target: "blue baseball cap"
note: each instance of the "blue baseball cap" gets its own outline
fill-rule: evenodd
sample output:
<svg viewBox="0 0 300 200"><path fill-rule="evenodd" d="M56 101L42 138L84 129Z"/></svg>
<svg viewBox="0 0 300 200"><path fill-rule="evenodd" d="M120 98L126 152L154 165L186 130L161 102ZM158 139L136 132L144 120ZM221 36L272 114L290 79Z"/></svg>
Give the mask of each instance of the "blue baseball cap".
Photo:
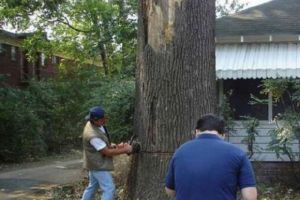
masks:
<svg viewBox="0 0 300 200"><path fill-rule="evenodd" d="M95 106L95 107L90 108L89 113L90 114L86 116L85 119L88 120L95 120L99 119L104 118L105 114L105 112L103 108L99 106Z"/></svg>

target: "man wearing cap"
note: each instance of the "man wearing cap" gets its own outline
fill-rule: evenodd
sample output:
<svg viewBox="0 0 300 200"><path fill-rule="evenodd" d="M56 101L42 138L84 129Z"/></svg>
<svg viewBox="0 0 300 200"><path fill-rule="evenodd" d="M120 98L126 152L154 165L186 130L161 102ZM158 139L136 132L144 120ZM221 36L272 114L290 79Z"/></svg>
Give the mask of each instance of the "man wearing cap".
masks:
<svg viewBox="0 0 300 200"><path fill-rule="evenodd" d="M102 195L102 200L114 200L115 187L112 176L110 171L114 170L112 157L118 155L132 152L132 146L126 143L117 145L112 145L110 138L106 129L104 125L106 121L105 120L105 113L102 107L97 106L92 108L91 107L89 114L86 118L88 120L84 128L83 135L83 152L84 168L89 170L89 185L85 190L83 194L82 200L91 200L99 186L103 192Z"/></svg>

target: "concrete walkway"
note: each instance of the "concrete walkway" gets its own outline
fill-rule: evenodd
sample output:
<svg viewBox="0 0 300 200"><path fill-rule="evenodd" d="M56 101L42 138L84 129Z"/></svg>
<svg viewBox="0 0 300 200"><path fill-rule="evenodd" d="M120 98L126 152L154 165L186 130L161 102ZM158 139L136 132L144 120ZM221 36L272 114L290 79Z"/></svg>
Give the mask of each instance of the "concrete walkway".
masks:
<svg viewBox="0 0 300 200"><path fill-rule="evenodd" d="M63 184L73 183L77 181L82 180L84 174L82 168L82 160L73 160L69 161L55 161L47 165L36 167L24 169L20 169L11 171L4 172L0 172L0 200L13 199L33 199L29 197L32 192L41 190L44 188L51 187Z"/></svg>

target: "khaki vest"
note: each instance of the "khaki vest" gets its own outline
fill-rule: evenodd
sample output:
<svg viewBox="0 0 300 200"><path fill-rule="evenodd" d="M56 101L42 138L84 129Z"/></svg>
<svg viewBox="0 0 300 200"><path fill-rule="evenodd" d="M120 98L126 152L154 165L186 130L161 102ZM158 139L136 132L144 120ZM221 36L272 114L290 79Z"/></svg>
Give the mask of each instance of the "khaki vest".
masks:
<svg viewBox="0 0 300 200"><path fill-rule="evenodd" d="M87 122L83 132L83 167L88 170L89 170L110 171L114 169L112 157L108 157L103 155L99 152L90 144L90 140L93 138L99 138L105 142L107 146L110 146L109 141L105 133L104 133L97 127L93 125L89 122Z"/></svg>

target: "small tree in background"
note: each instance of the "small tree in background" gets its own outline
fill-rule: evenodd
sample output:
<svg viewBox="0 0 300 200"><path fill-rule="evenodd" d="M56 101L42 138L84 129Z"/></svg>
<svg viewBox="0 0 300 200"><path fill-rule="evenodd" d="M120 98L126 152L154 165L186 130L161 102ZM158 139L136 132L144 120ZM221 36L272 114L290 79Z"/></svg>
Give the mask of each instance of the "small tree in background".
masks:
<svg viewBox="0 0 300 200"><path fill-rule="evenodd" d="M256 148L254 144L256 139L256 136L259 134L257 128L259 126L259 122L258 119L252 117L246 116L242 116L242 118L246 121L242 121L242 123L244 127L246 130L247 136L242 140L242 144L243 143L247 144L247 150L248 158L251 159L254 154L254 151Z"/></svg>
<svg viewBox="0 0 300 200"><path fill-rule="evenodd" d="M272 93L274 104L282 104L284 108L283 112L279 113L275 116L276 128L270 132L272 137L272 141L269 145L270 149L274 150L279 157L280 154L287 155L291 161L294 161L296 155L300 160L300 156L294 154L291 148L292 141L298 140L299 146L300 151L300 134L299 130L300 120L299 108L300 104L300 81L295 79L270 79L268 80L264 80L262 86L262 93L269 94L267 93Z"/></svg>
<svg viewBox="0 0 300 200"><path fill-rule="evenodd" d="M232 14L238 12L244 8L247 4L243 3L239 0L216 0L216 11L217 17L228 16L226 15Z"/></svg>
<svg viewBox="0 0 300 200"><path fill-rule="evenodd" d="M234 108L232 108L230 104L229 99L232 94L232 90L222 96L221 104L220 104L218 109L219 113L219 115L223 117L225 121L225 132L227 136L227 139L236 132L235 127L234 129L235 124L234 119L234 112L235 112Z"/></svg>
<svg viewBox="0 0 300 200"><path fill-rule="evenodd" d="M299 182L300 178L296 168L295 167L295 163L300 160L300 154L295 152L293 146L295 147L295 141L298 141L298 153L300 150L300 116L299 112L300 100L300 80L294 79L270 79L268 80L264 80L262 85L263 89L262 92L266 94L272 93L274 102L275 105L280 103L283 105L284 109L282 113L278 113L274 118L276 124L276 128L270 131L270 134L272 139L268 146L269 149L275 152L278 158L284 155L287 156L290 161L291 172L292 174L289 183Z"/></svg>

